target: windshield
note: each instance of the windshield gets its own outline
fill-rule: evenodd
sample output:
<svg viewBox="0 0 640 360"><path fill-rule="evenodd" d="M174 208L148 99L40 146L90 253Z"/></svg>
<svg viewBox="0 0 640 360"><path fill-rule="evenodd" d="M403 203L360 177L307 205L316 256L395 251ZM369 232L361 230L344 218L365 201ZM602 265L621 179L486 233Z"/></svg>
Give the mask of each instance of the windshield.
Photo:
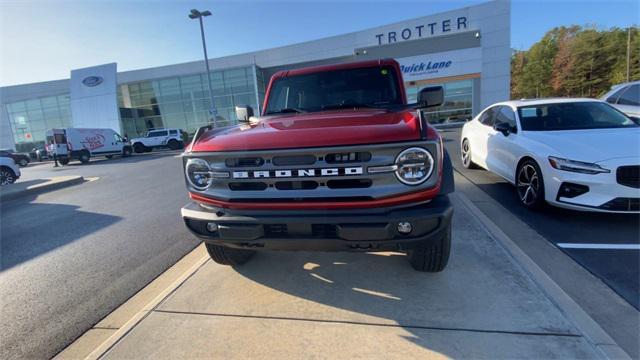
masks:
<svg viewBox="0 0 640 360"><path fill-rule="evenodd" d="M386 107L403 103L394 68L390 66L382 66L330 71L281 78L275 81L270 92L266 114L294 112L308 112L342 108L371 107Z"/></svg>
<svg viewBox="0 0 640 360"><path fill-rule="evenodd" d="M518 111L522 129L526 131L543 131L566 130L589 129L609 128L632 127L638 127L636 123L626 116L605 103L597 102L570 102L568 103L544 104L540 105L519 107Z"/></svg>

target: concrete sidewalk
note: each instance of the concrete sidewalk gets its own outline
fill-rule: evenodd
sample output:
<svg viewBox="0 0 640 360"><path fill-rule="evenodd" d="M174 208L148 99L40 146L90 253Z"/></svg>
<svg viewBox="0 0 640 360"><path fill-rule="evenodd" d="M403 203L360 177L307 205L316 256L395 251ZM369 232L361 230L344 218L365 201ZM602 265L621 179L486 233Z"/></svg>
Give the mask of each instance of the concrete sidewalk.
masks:
<svg viewBox="0 0 640 360"><path fill-rule="evenodd" d="M467 209L456 194L452 197L455 207L452 257L448 268L440 274L426 274L413 271L402 254L307 253L261 252L246 265L235 269L207 261L149 311L99 356L112 359L131 358L418 358L444 357L467 358L598 358L603 356L560 310Z"/></svg>

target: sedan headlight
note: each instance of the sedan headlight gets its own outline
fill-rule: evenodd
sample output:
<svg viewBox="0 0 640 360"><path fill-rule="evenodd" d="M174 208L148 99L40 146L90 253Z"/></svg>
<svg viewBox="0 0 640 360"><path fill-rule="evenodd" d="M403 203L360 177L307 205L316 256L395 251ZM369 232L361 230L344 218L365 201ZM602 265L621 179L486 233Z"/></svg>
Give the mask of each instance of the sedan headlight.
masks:
<svg viewBox="0 0 640 360"><path fill-rule="evenodd" d="M206 190L212 183L213 178L211 170L209 166L208 162L202 159L194 158L187 161L185 169L185 173L188 181L195 189L200 190Z"/></svg>
<svg viewBox="0 0 640 360"><path fill-rule="evenodd" d="M425 149L417 147L412 147L403 151L397 156L396 161L397 170L395 172L398 179L403 183L409 185L417 185L422 183L430 177L434 168L434 159L430 152Z"/></svg>
<svg viewBox="0 0 640 360"><path fill-rule="evenodd" d="M603 168L597 164L567 159L549 156L548 159L551 166L556 169L561 170L586 174L610 173L611 171L607 169Z"/></svg>

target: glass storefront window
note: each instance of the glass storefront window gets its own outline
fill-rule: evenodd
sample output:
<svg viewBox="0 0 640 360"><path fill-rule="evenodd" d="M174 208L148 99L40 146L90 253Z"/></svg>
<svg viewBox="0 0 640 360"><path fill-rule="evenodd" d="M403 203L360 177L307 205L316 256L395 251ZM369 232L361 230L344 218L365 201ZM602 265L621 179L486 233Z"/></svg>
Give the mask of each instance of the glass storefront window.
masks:
<svg viewBox="0 0 640 360"><path fill-rule="evenodd" d="M212 123L213 116L209 113L211 109L211 98L209 94L206 73L200 74L159 79L121 85L118 88L118 103L120 108L122 131L130 137L144 135L150 127L166 127L179 128L193 134L198 127ZM265 80L254 80L254 70L252 66L218 71L212 71L210 75L217 115L216 121L220 127L236 123L235 110L235 105L249 105L254 107L257 113L259 109L256 102L255 84ZM258 69L255 73L262 75ZM130 108L124 105L130 103ZM262 93L264 89L259 88Z"/></svg>
<svg viewBox="0 0 640 360"><path fill-rule="evenodd" d="M126 135L130 138L145 135L149 128L169 127L182 129L192 134L200 127L212 123L211 102L206 73L178 76L117 85L117 103L119 107L120 119L121 134ZM47 129L73 126L68 93L54 96L37 98L6 104L6 108L17 145L23 144L26 152L36 144L44 142L44 133ZM256 114L260 111L260 104L255 104L258 96L262 102L266 83L261 69L250 66L216 71L210 73L216 111L216 122L220 127L237 123L234 106L247 105L254 107Z"/></svg>
<svg viewBox="0 0 640 360"><path fill-rule="evenodd" d="M444 83L433 83L410 86L406 87L408 102L415 102L417 98L417 94L420 89L430 86L443 86L444 90L444 101L441 106L429 109L423 112L429 122L433 124L439 124L466 121L472 119L473 89L473 79L466 79L468 80L455 81Z"/></svg>
<svg viewBox="0 0 640 360"><path fill-rule="evenodd" d="M68 127L71 123L71 117L69 105L69 94L62 94L64 95L51 96L25 100L18 102L9 103L5 106L13 133L17 151L22 152L30 151L34 147L38 146L44 143L46 130L53 128Z"/></svg>

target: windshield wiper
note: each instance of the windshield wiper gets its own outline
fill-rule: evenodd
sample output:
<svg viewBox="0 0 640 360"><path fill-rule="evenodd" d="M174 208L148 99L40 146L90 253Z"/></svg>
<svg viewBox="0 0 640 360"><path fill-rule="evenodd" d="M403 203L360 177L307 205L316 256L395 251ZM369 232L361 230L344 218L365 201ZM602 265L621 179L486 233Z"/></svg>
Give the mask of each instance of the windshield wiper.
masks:
<svg viewBox="0 0 640 360"><path fill-rule="evenodd" d="M322 110L336 109L357 108L370 108L379 109L380 107L371 104L367 104L352 102L344 102L342 103L332 104L320 106Z"/></svg>
<svg viewBox="0 0 640 360"><path fill-rule="evenodd" d="M265 115L276 114L295 113L305 113L306 111L296 108L283 108L281 109L267 112Z"/></svg>

